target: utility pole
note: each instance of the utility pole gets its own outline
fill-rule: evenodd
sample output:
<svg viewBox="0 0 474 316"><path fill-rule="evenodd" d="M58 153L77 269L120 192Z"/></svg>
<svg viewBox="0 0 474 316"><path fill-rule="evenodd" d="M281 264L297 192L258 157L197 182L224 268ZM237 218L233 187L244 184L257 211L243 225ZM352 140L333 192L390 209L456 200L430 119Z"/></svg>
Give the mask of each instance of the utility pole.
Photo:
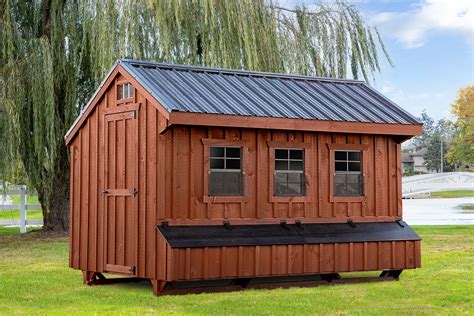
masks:
<svg viewBox="0 0 474 316"><path fill-rule="evenodd" d="M440 157L441 157L440 164L441 168L440 169L440 173L443 173L443 166L444 168L443 163L443 140L441 136L440 140L441 144Z"/></svg>

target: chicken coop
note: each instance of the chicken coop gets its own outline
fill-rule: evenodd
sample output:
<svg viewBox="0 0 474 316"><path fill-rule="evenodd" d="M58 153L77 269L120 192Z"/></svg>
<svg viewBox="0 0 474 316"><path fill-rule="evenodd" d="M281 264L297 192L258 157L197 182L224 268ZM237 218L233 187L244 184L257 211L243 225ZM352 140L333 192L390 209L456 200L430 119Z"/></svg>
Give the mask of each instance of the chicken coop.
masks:
<svg viewBox="0 0 474 316"><path fill-rule="evenodd" d="M309 284L342 280L339 273L359 271L381 271L380 279L398 279L402 270L419 268L421 264L420 237L402 220L401 159L401 142L422 133L422 125L410 114L362 81L221 69L129 60L119 60L108 74L65 137L70 153L70 267L82 271L84 283L97 284L150 279L156 295L177 289L183 284L189 287L213 281L236 287L247 287L253 284L303 281ZM103 273L118 274L124 278L106 278Z"/></svg>

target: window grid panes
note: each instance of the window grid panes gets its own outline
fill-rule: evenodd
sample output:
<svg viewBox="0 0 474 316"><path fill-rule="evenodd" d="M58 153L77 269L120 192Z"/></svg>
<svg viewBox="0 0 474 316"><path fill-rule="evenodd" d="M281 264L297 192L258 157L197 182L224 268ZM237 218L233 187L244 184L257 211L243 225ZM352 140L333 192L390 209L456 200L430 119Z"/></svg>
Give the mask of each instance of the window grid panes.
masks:
<svg viewBox="0 0 474 316"><path fill-rule="evenodd" d="M131 84L129 83L125 83L127 84L122 84L118 86L118 100L131 98L133 95L133 88Z"/></svg>
<svg viewBox="0 0 474 316"><path fill-rule="evenodd" d="M305 194L304 165L304 154L303 149L275 149L275 162L274 185L274 195L293 196L301 196Z"/></svg>
<svg viewBox="0 0 474 316"><path fill-rule="evenodd" d="M241 147L210 147L210 159L209 182L208 194L212 196L223 195L243 195L243 181L241 165Z"/></svg>
<svg viewBox="0 0 474 316"><path fill-rule="evenodd" d="M335 151L334 156L334 194L337 196L359 196L363 195L363 182L361 170L361 151Z"/></svg>

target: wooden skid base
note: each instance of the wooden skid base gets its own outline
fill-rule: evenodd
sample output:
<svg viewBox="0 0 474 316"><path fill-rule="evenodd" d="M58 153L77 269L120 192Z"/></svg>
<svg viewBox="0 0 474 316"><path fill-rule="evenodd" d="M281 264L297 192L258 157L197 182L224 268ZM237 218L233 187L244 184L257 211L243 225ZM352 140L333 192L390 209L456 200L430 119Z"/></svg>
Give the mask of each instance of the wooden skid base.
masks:
<svg viewBox="0 0 474 316"><path fill-rule="evenodd" d="M269 289L299 287L311 287L323 285L331 285L353 283L359 283L389 281L399 280L399 276L403 270L386 270L381 273L379 277L356 277L342 278L338 273L297 276L267 277L214 280L186 281L179 281L169 282L158 280L151 280L154 295L158 296L165 295L176 295L221 292L225 292L240 291L246 289ZM100 273L95 272L83 271L84 280L84 284L91 285L98 285L129 282L135 282L148 281L147 279L132 277L107 279Z"/></svg>
<svg viewBox="0 0 474 316"><path fill-rule="evenodd" d="M220 292L240 291L246 289L271 289L280 288L303 287L311 287L323 285L331 285L351 283L358 283L375 282L399 280L399 276L403 270L386 270L381 273L379 277L365 277L343 278L337 273L299 276L277 277L262 277L247 279L219 280L199 281L181 281L169 282L164 286L162 291L157 295L175 295Z"/></svg>
<svg viewBox="0 0 474 316"><path fill-rule="evenodd" d="M111 278L107 279L102 273L96 272L87 271L83 271L83 283L91 286L92 285L102 285L109 284L122 283L126 283L137 282L146 281L147 279L140 278L134 277L129 277Z"/></svg>

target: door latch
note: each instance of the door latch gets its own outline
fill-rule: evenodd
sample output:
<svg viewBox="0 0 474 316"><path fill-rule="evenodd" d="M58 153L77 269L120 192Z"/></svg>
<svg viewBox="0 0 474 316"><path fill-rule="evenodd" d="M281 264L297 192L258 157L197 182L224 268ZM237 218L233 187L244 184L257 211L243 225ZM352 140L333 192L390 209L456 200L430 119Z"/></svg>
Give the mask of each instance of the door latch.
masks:
<svg viewBox="0 0 474 316"><path fill-rule="evenodd" d="M130 193L135 197L138 193L138 192L137 188L133 188L132 192Z"/></svg>

